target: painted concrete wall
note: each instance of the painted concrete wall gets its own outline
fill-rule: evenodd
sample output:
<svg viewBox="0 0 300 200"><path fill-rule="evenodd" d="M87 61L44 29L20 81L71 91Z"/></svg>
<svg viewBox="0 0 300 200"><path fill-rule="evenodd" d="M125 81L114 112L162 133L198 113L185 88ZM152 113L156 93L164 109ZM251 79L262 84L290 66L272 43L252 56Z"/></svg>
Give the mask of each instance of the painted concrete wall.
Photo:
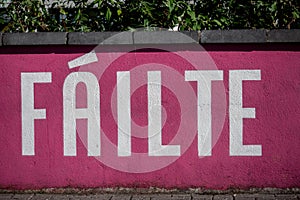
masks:
<svg viewBox="0 0 300 200"><path fill-rule="evenodd" d="M241 45L217 44L207 44L201 50L188 47L172 47L173 51L167 52L168 46L160 47L156 50L139 48L139 51L127 52L132 47L110 47L110 49L99 47L95 51L98 61L70 69L69 62L91 51L95 47L89 46L69 46L6 47L0 49L0 79L1 83L0 92L0 188L22 189L58 187L148 187L152 186L172 188L203 187L213 189L262 187L300 187L300 125L300 55L298 45L294 44L245 44ZM81 81L76 88L77 93L72 92L76 81ZM79 108L90 108L80 114ZM76 145L74 150L74 131L76 131ZM75 119L77 126L73 123L75 117L88 119ZM152 134L149 142L149 130ZM72 102L72 98L76 99L76 103ZM30 139L31 132L35 136ZM166 150L161 150L163 145Z"/></svg>

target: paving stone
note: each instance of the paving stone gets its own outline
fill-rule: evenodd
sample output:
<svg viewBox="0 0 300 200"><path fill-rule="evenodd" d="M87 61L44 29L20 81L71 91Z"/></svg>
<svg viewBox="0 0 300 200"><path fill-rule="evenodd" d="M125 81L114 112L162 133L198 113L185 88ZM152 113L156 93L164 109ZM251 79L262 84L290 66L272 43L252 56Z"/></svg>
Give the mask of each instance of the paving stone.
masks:
<svg viewBox="0 0 300 200"><path fill-rule="evenodd" d="M29 200L82 200L86 199L91 200L134 200L192 200L248 200L281 200L300 199L300 194L280 194L276 195L276 192L274 196L274 194L237 194L231 195L227 194L221 195L211 195L191 194L193 195L187 194L133 194L135 195L127 194L92 194L88 195L74 194L0 194L0 200L12 199Z"/></svg>
<svg viewBox="0 0 300 200"><path fill-rule="evenodd" d="M35 194L32 198L31 200L48 200L52 199L52 194Z"/></svg>
<svg viewBox="0 0 300 200"><path fill-rule="evenodd" d="M166 31L148 31L150 32L144 31L140 31L136 32L132 32L134 33L134 44L178 44L180 43L182 44L199 43L190 37L180 32Z"/></svg>
<svg viewBox="0 0 300 200"><path fill-rule="evenodd" d="M85 199L92 200L108 200L112 199L113 195L111 194L98 194L94 195L87 195Z"/></svg>
<svg viewBox="0 0 300 200"><path fill-rule="evenodd" d="M267 42L267 35L266 30L262 30L258 29L259 30L205 30L201 31L200 43L263 43Z"/></svg>
<svg viewBox="0 0 300 200"><path fill-rule="evenodd" d="M151 198L151 200L169 200L173 197L172 196L171 194L156 194L158 195L153 195Z"/></svg>
<svg viewBox="0 0 300 200"><path fill-rule="evenodd" d="M231 195L214 195L213 198L213 200L233 200L233 196Z"/></svg>
<svg viewBox="0 0 300 200"><path fill-rule="evenodd" d="M172 195L171 199L174 200L191 200L191 198L192 198L190 194L176 194Z"/></svg>
<svg viewBox="0 0 300 200"><path fill-rule="evenodd" d="M110 200L112 197L112 195L105 194L93 195L80 195L76 194L72 195L56 194L55 195L51 195L49 200L86 200L84 199L91 200ZM42 194L41 197L44 197ZM39 199L41 198L37 198L37 200Z"/></svg>
<svg viewBox="0 0 300 200"><path fill-rule="evenodd" d="M0 200L2 200L11 199L13 195L14 194L0 194Z"/></svg>
<svg viewBox="0 0 300 200"><path fill-rule="evenodd" d="M51 200L69 200L72 198L69 196L73 196L72 195L58 194L54 194L51 196Z"/></svg>
<svg viewBox="0 0 300 200"><path fill-rule="evenodd" d="M68 33L62 32L38 32L34 33L6 33L2 35L3 46L6 45L62 45L66 44L67 34Z"/></svg>
<svg viewBox="0 0 300 200"><path fill-rule="evenodd" d="M130 200L150 200L151 199L151 195L147 195L141 194L142 195L136 194L138 195L133 195L132 199Z"/></svg>
<svg viewBox="0 0 300 200"><path fill-rule="evenodd" d="M75 194L77 195L68 195L69 199L74 200L83 200L88 199L89 200L96 199L95 197L94 199L92 195L79 195ZM51 198L50 200L52 200Z"/></svg>
<svg viewBox="0 0 300 200"><path fill-rule="evenodd" d="M133 195L127 194L120 194L116 195L113 195L111 199L112 200L130 200L132 196Z"/></svg>
<svg viewBox="0 0 300 200"><path fill-rule="evenodd" d="M34 194L17 194L13 195L14 196L10 199L16 199L25 200L29 200L33 198Z"/></svg>
<svg viewBox="0 0 300 200"><path fill-rule="evenodd" d="M275 198L275 196L271 194L259 194L258 196L257 194L256 200L274 200Z"/></svg>
<svg viewBox="0 0 300 200"><path fill-rule="evenodd" d="M212 200L213 199L213 195L204 195L196 194L192 194L192 199L195 200Z"/></svg>
<svg viewBox="0 0 300 200"><path fill-rule="evenodd" d="M66 42L70 45L90 45L109 44L133 44L132 33L133 32L89 32L85 33L81 32L73 32L68 34L68 42Z"/></svg>
<svg viewBox="0 0 300 200"><path fill-rule="evenodd" d="M275 195L275 199L278 200L287 200L294 199L298 199L297 196L298 195L290 194L284 194L280 195Z"/></svg>
<svg viewBox="0 0 300 200"><path fill-rule="evenodd" d="M300 42L300 30L298 29L289 29L291 30L286 29L283 29L279 30L272 30L268 31L268 42Z"/></svg>
<svg viewBox="0 0 300 200"><path fill-rule="evenodd" d="M233 195L235 200L255 200L256 195L250 194L235 194Z"/></svg>

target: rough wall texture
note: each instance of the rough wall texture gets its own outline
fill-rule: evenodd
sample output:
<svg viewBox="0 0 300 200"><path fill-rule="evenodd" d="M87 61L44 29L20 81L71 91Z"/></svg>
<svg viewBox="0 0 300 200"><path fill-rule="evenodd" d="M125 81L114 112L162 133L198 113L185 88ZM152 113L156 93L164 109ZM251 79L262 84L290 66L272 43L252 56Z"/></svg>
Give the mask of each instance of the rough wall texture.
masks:
<svg viewBox="0 0 300 200"><path fill-rule="evenodd" d="M153 186L171 188L203 187L213 189L265 187L300 187L299 173L300 159L300 128L299 124L300 114L300 53L298 44L242 44L207 44L200 52L196 52L203 65L198 70L218 70L223 72L223 80L212 82L212 149L211 156L199 156L199 143L197 133L197 83L185 80L187 70L196 70L185 56L195 55L195 50L183 51L184 48L171 52L160 51L149 49L132 52L119 52L120 47L96 51L100 64L94 63L87 67L69 69L68 62L91 51L94 47L90 46L54 46L18 47L10 46L0 49L1 84L0 91L0 137L0 188L24 189L58 187L146 187ZM67 156L64 150L64 96L63 85L69 75L76 72L91 72L97 76L100 87L101 156L87 156L87 120L77 120L77 131L76 156ZM261 145L261 155L254 155L239 156L230 154L230 111L230 106L234 106L230 98L230 93L235 94L229 86L230 74L235 70L260 71L260 80L243 80L242 103L244 108L255 108L255 115L253 119L246 117L242 119L243 145ZM149 156L147 133L147 125L149 125L149 92L147 95L147 71L161 71L162 86L161 90L162 118L162 144L181 145L180 156ZM143 82L141 87L132 86L131 106L132 130L132 156L119 157L116 148L118 141L118 124L116 116L117 98L116 92L117 72L130 71L131 84ZM28 115L23 115L24 109L30 110L47 109L44 119L34 119L34 155L24 155L24 147L21 142L26 130L22 132L22 120ZM33 87L34 108L23 108L30 97L27 90L21 87L21 74L44 72L51 73L51 82L35 83ZM82 101L78 101L74 109L87 107L86 97L87 91L79 83L77 95ZM109 66L104 71L95 70L96 64ZM178 131L183 122L185 129ZM186 105L189 114L183 113ZM146 130L135 128L140 126ZM138 157L134 154L144 154ZM188 90L193 92L191 97ZM211 69L208 65L214 65Z"/></svg>

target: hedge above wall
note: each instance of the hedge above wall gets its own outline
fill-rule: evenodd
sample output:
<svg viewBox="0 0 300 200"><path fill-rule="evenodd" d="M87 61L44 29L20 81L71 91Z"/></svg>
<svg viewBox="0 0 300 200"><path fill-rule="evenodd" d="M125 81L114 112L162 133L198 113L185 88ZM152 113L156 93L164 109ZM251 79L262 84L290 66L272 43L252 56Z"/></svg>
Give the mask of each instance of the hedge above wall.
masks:
<svg viewBox="0 0 300 200"><path fill-rule="evenodd" d="M159 27L169 29L174 29L182 31L186 30L247 29L293 29L300 28L300 5L299 0L248 0L244 1L238 0L212 0L208 1L204 0L119 0L33 0L2 0L0 3L0 31L5 32L70 32L113 31L124 31L144 27Z"/></svg>

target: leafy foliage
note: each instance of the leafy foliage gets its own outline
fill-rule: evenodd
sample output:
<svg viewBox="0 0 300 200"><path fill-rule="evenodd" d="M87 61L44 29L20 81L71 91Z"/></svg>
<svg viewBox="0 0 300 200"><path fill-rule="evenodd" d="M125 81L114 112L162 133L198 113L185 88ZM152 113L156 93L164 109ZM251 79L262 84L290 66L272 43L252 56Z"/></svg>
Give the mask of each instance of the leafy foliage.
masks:
<svg viewBox="0 0 300 200"><path fill-rule="evenodd" d="M46 31L82 31L86 32L91 31L122 31L142 27L153 27L172 28L177 27L181 30L225 29L241 29L264 28L268 29L287 28L300 28L300 0L294 0L196 0L192 1L188 0L92 0L57 0L50 4L45 1L39 0L4 0L0 0L0 7L2 3L2 9L0 13L0 27L3 32L23 32Z"/></svg>

